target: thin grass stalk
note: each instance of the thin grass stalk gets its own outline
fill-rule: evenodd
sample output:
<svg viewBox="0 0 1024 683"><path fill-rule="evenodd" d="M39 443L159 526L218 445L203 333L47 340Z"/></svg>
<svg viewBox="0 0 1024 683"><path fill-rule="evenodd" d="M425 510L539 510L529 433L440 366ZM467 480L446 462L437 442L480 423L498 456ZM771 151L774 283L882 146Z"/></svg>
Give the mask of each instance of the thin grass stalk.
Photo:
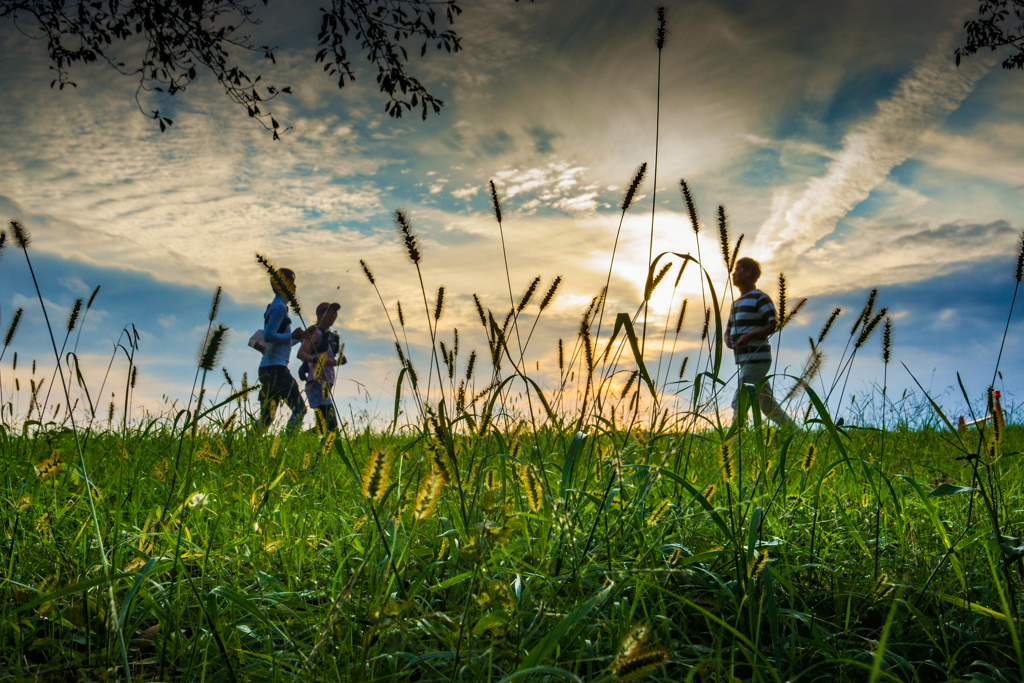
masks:
<svg viewBox="0 0 1024 683"><path fill-rule="evenodd" d="M30 240L28 233L20 223L12 220L10 224L15 241L24 254L44 317L58 369L67 404L71 404L69 391L64 377L59 354L42 295L27 250ZM71 414L71 423L82 476L84 480L87 500L97 539L98 550L105 574L111 577L111 566L107 556L92 489L93 485L89 475L74 418ZM123 631L117 626L117 639L126 678L131 683L131 674ZM111 582L107 582L107 595L111 616L119 613Z"/></svg>
<svg viewBox="0 0 1024 683"><path fill-rule="evenodd" d="M657 9L658 26L656 42L658 53L656 99L655 154L653 172L651 225L649 243L648 270L653 258L653 242L657 201L657 179L660 126L660 89L662 54L666 34L665 7L660 5ZM640 357L644 359L646 335L648 302L644 301L644 316L643 327L640 342ZM657 405L657 398L653 397L652 404Z"/></svg>
<svg viewBox="0 0 1024 683"><path fill-rule="evenodd" d="M992 381L989 383L994 386L997 378L1000 364L1011 319L1014 311L1015 303L1020 285L1024 277L1024 234L1023 232L1018 242L1014 273L1015 285L1014 290L1010 305L997 359L994 370Z"/></svg>

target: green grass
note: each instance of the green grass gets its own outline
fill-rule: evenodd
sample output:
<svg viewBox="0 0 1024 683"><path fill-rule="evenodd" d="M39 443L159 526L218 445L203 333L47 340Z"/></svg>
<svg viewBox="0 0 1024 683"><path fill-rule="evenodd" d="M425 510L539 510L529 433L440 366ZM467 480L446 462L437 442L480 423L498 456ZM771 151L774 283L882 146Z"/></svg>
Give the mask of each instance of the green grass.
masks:
<svg viewBox="0 0 1024 683"><path fill-rule="evenodd" d="M326 453L313 433L281 438L209 426L181 439L168 422L156 421L136 430L90 433L82 441L113 576L104 575L71 435L63 429L2 430L4 517L0 639L5 675L14 680L88 680L117 676L120 657L114 631L122 629L134 678L145 680L292 680L326 634L301 676L326 680L499 680L538 666L528 680L607 679L625 633L638 623L649 626L648 648L665 647L669 662L651 674L662 680L945 680L1015 680L1021 673L1016 623L1005 615L1019 611L1019 539L995 543L982 499L945 484L970 485L971 465L951 459L950 435L934 429L896 429L887 434L884 479L877 475L882 434L876 429L837 431L838 441L822 428L781 435L769 447L752 427L736 437L735 457L742 474L726 486L718 466L718 434L593 429L586 437L552 427L522 431L513 452L539 475L544 499L532 512L510 453L509 430L453 434L442 424L442 446L454 447L463 492L448 484L433 515L413 520L410 503L428 467L422 434L344 433ZM982 461L986 495L998 505L1003 529L1019 529L1021 429L1008 427L997 459ZM375 506L362 497L351 469L361 470L372 447L395 454L388 490ZM800 469L806 445L814 440L820 452L808 472ZM770 558L756 580L747 573L757 552ZM874 572L876 515L880 515L879 577ZM33 469L57 452L64 461L58 468ZM118 612L111 615L103 588L113 586ZM698 494L709 482L717 485L709 502Z"/></svg>
<svg viewBox="0 0 1024 683"><path fill-rule="evenodd" d="M768 431L757 407L743 426L722 419L734 382L723 366L723 294L695 258L664 253L653 260L644 296L649 300L662 257L688 263L703 292L700 346L688 371L674 352L651 368L644 361L645 336L633 326L642 311L610 314L603 337L594 324L605 311L601 295L585 310L576 341L559 345L559 378L553 390L530 379L523 357L555 286L537 307L511 295L508 315L478 309L489 347L475 371L459 364L458 342L441 345L442 306L428 304L419 251L408 248L421 286L430 342L427 358L403 315L393 332L401 363L392 416L370 416L331 435L266 433L254 428L251 387L214 406L205 397L217 355L208 338L187 409L155 418L132 413L135 338L125 330L125 401L120 423L102 415L68 355L63 377L64 410L41 407L37 384L7 392L0 416L0 679L21 681L138 680L163 681L618 681L647 677L667 681L1020 681L1024 675L1018 620L1021 612L1024 428L983 423L959 431L926 394L919 405L885 396L892 328L872 293L829 380L821 379L820 334L788 406L799 428ZM883 319L886 372L879 391L859 401L876 415L833 415L828 402ZM445 483L436 499L416 492L441 476ZM668 317L661 335L663 349L682 324ZM402 215L403 240L418 246L407 217ZM794 384L780 374L777 391ZM207 319L213 331L217 296Z"/></svg>

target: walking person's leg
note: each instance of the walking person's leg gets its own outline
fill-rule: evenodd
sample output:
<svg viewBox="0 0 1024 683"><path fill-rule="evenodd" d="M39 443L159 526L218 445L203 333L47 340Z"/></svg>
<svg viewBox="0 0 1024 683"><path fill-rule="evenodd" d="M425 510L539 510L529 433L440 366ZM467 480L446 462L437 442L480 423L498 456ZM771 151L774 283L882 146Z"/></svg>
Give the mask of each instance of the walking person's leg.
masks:
<svg viewBox="0 0 1024 683"><path fill-rule="evenodd" d="M287 368L283 368L286 375L287 379L282 378L282 385L286 386L284 394L284 399L287 403L291 411L291 415L286 427L286 432L291 432L300 427L307 411L307 407L296 381L291 375Z"/></svg>
<svg viewBox="0 0 1024 683"><path fill-rule="evenodd" d="M260 367L258 373L260 388L258 396L260 407L260 413L257 424L260 429L267 429L273 421L276 411L276 407L279 397L275 392L275 376L273 370L274 365L273 366Z"/></svg>

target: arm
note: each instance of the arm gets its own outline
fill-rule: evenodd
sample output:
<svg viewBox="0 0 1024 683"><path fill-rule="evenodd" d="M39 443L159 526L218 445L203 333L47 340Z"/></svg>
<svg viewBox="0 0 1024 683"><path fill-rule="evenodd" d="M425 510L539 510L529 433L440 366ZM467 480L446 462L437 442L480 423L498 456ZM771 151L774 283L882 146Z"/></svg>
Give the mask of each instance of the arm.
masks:
<svg viewBox="0 0 1024 683"><path fill-rule="evenodd" d="M264 338L267 342L278 343L289 341L292 337L290 332L278 333L278 329L286 316L287 312L286 307L272 304L264 328Z"/></svg>
<svg viewBox="0 0 1024 683"><path fill-rule="evenodd" d="M740 336L734 339L732 348L749 344L749 343L766 339L777 329L777 321L771 318L768 323L762 327Z"/></svg>
<svg viewBox="0 0 1024 683"><path fill-rule="evenodd" d="M306 336L301 345L297 353L297 358L302 361L307 362L312 362L316 360L316 354L312 353L312 336Z"/></svg>

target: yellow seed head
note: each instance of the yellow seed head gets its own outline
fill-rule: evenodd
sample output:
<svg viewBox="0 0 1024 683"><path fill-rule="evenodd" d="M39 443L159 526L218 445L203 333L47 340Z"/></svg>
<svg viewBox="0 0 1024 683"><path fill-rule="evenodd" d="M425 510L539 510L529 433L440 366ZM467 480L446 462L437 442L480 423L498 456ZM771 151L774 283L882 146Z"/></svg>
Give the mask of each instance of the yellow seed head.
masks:
<svg viewBox="0 0 1024 683"><path fill-rule="evenodd" d="M641 623L636 625L628 631L622 640L619 658L627 657L639 651L647 640L650 634L650 630L646 625Z"/></svg>
<svg viewBox="0 0 1024 683"><path fill-rule="evenodd" d="M494 469L490 469L485 473L484 484L487 489L492 491L496 490L501 486L497 476L497 471Z"/></svg>
<svg viewBox="0 0 1024 683"><path fill-rule="evenodd" d="M714 495L716 490L716 485L713 483L709 483L703 490L701 494L705 500L710 501Z"/></svg>
<svg viewBox="0 0 1024 683"><path fill-rule="evenodd" d="M375 449L370 454L363 473L362 496L374 502L379 502L387 488L390 473L392 454Z"/></svg>
<svg viewBox="0 0 1024 683"><path fill-rule="evenodd" d="M613 662L611 667L617 683L627 683L652 673L668 661L669 655L666 649L658 647L641 650L628 657L620 657Z"/></svg>
<svg viewBox="0 0 1024 683"><path fill-rule="evenodd" d="M670 499L665 498L653 509L648 520L648 526L654 526L658 525L663 517L668 513L671 508L672 503Z"/></svg>
<svg viewBox="0 0 1024 683"><path fill-rule="evenodd" d="M718 449L718 462L721 469L723 480L730 483L735 477L736 471L734 460L733 447L732 441L722 442Z"/></svg>
<svg viewBox="0 0 1024 683"><path fill-rule="evenodd" d="M43 461L37 468L37 473L40 480L45 480L54 477L61 469L62 461L59 450L54 450L50 457Z"/></svg>
<svg viewBox="0 0 1024 683"><path fill-rule="evenodd" d="M526 495L528 506L532 512L536 512L541 509L543 497L543 493L539 479L533 468L527 465L519 466L520 481Z"/></svg>
<svg viewBox="0 0 1024 683"><path fill-rule="evenodd" d="M425 454L433 470L438 472L444 477L445 481L450 480L450 473L447 461L447 453L444 447L436 437L431 436L426 441L424 446L425 450Z"/></svg>
<svg viewBox="0 0 1024 683"><path fill-rule="evenodd" d="M432 514L436 507L445 483L444 476L432 469L423 479L416 497L413 509L413 517L418 520L422 520L427 518Z"/></svg>
<svg viewBox="0 0 1024 683"><path fill-rule="evenodd" d="M815 463L817 456L817 448L815 442L810 442L807 447L801 464L801 469L806 472L810 470Z"/></svg>
<svg viewBox="0 0 1024 683"><path fill-rule="evenodd" d="M755 551L755 554L749 565L748 570L749 575L752 580L756 580L760 575L767 564L769 558L769 554L767 550Z"/></svg>
<svg viewBox="0 0 1024 683"><path fill-rule="evenodd" d="M678 562L681 557L681 550L679 547L675 547L672 551L668 559L668 565L674 565Z"/></svg>

